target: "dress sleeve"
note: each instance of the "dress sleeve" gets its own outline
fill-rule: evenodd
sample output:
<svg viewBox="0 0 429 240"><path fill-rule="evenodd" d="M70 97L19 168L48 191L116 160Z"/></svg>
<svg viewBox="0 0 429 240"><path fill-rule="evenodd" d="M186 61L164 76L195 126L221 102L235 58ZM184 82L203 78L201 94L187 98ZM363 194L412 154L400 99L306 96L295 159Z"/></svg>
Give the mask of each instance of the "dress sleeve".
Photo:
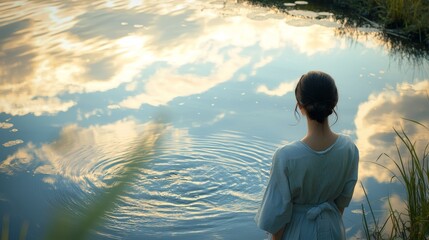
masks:
<svg viewBox="0 0 429 240"><path fill-rule="evenodd" d="M255 217L255 220L258 227L270 233L274 234L283 227L290 221L292 214L292 204L289 184L289 180L287 175L288 171L285 166L285 159L280 158L279 150L277 150L273 157L273 160L269 182L265 191L262 202Z"/></svg>
<svg viewBox="0 0 429 240"><path fill-rule="evenodd" d="M359 156L359 152L355 145L354 147L351 155L352 157L352 166L351 171L348 178L345 183L344 187L341 194L335 200L336 205L340 208L344 209L344 208L348 207L349 204L352 198L354 190L358 178Z"/></svg>

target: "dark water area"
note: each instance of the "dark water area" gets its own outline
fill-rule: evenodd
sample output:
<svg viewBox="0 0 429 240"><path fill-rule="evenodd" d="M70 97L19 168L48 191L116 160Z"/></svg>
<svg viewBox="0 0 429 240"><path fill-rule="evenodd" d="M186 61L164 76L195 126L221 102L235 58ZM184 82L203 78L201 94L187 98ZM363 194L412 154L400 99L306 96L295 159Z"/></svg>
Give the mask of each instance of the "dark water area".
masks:
<svg viewBox="0 0 429 240"><path fill-rule="evenodd" d="M379 30L370 26L349 28L328 8L316 8L309 1L304 9L296 6L283 10L237 1L137 1L95 1L88 3L77 1L7 1L0 4L0 217L9 217L10 239L17 239L23 225L28 224L27 239L42 239L51 225L58 205L64 204L77 215L84 214L72 206L87 205L96 196L115 184L115 176L121 174L134 150L139 148L141 137L153 129L161 113L168 116L163 128L163 140L156 155L144 162L131 185L119 199L113 210L107 212L106 221L89 235L91 239L263 239L268 236L256 227L253 219L269 175L272 152L283 144L302 138L305 133L305 122L294 118L295 99L293 91L299 77L310 70L322 70L332 75L339 89L338 120L332 127L334 131L351 136L360 150L361 160L359 177L366 188L378 217L384 218L389 194L397 209L403 209L404 194L399 183L392 181L390 172L373 163L382 152L395 156L395 137L392 128L401 125L422 148L429 135L403 118L414 119L429 127L429 63L427 55L405 54L382 37ZM363 239L361 204L365 204L363 191L358 184L352 202L343 215L348 239ZM394 169L394 163L383 158L377 161L388 168Z"/></svg>

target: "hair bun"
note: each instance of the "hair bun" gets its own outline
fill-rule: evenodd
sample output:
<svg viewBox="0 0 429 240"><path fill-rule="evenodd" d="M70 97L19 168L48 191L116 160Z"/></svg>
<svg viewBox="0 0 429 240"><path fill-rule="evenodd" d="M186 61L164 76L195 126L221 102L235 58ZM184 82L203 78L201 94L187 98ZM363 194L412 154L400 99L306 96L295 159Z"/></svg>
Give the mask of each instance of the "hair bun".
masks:
<svg viewBox="0 0 429 240"><path fill-rule="evenodd" d="M320 123L322 123L326 121L329 115L336 113L334 109L338 101L338 92L336 87L335 82L331 76L323 72L317 71L311 71L302 76L299 81L295 89L295 95L297 102L297 106L299 105L305 109L307 113L307 117ZM296 107L294 112L297 112L297 107Z"/></svg>
<svg viewBox="0 0 429 240"><path fill-rule="evenodd" d="M327 117L333 113L333 111L332 107L327 104L316 102L305 106L305 108L309 117L319 122L323 122Z"/></svg>

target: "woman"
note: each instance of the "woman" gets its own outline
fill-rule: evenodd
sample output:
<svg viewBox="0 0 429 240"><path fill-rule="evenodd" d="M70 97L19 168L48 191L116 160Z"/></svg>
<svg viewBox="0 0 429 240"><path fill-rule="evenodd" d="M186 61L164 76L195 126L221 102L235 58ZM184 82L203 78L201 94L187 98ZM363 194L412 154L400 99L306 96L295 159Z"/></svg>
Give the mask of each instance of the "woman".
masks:
<svg viewBox="0 0 429 240"><path fill-rule="evenodd" d="M348 137L334 133L330 128L327 117L333 113L338 100L338 93L334 80L327 73L312 71L303 75L296 86L295 93L297 104L295 112L299 109L306 118L307 122L307 133L302 140L293 142L278 149L274 154L270 177L261 205L255 218L258 227L272 234L273 239L303 239L307 240L316 239L330 239L334 240L345 239L345 232L342 220L342 213L351 200L358 175L358 162L359 156L358 149Z"/></svg>

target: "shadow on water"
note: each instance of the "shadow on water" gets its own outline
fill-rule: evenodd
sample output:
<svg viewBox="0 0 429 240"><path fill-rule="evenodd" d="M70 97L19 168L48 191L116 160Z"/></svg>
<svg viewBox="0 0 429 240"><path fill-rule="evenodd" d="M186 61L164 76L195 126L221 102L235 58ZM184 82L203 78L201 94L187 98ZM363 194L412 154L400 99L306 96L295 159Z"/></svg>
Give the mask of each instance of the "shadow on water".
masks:
<svg viewBox="0 0 429 240"><path fill-rule="evenodd" d="M347 1L322 0L312 1L310 3L306 1L294 1L266 0L237 0L240 2L247 2L256 5L275 8L282 12L289 14L290 11L297 10L319 12L329 12L333 14L331 17L341 26L336 29L337 36L346 37L353 41L358 39L367 37L369 35L379 40L389 51L393 58L401 60L406 60L415 66L422 64L425 60L429 58L429 39L423 40L419 37L414 37L399 29L390 29L384 24L375 22L366 17L369 13L365 13L365 9L371 6L357 6L343 3ZM319 16L315 18L321 18Z"/></svg>

